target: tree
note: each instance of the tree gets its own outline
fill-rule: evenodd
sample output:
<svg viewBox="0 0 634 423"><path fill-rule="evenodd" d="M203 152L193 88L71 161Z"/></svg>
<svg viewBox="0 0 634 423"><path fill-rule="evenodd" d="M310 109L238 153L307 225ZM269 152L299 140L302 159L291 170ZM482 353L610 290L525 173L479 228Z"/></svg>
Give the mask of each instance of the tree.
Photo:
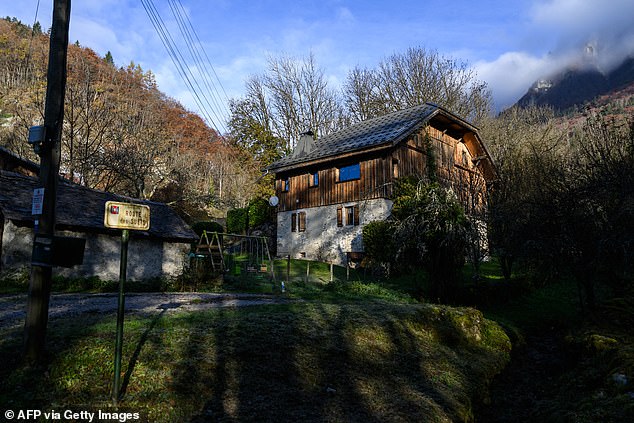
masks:
<svg viewBox="0 0 634 423"><path fill-rule="evenodd" d="M394 230L393 223L389 221L372 221L363 227L362 231L362 235L364 250L364 266L369 266L372 268L377 269L386 276L390 276L392 264L395 262L396 245L393 238Z"/></svg>
<svg viewBox="0 0 634 423"><path fill-rule="evenodd" d="M230 105L231 113L231 118L229 123L229 127L233 135L232 139L236 146L242 149L256 161L262 169L280 158L287 152L287 146L285 140L279 137L274 135L270 128L266 116L262 119L257 117L259 112L266 114L265 108L258 108L258 104L254 103L251 99L233 100Z"/></svg>
<svg viewBox="0 0 634 423"><path fill-rule="evenodd" d="M494 119L489 119L483 122L481 134L486 141L497 169L498 177L488 192L488 215L489 237L492 251L499 260L504 277L509 282L515 262L529 257L526 252L526 236L531 230L531 213L527 200L529 192L540 187L544 160L548 160L561 153L562 148L559 135L554 126L554 111L549 108L530 107L524 109L515 107L507 110Z"/></svg>
<svg viewBox="0 0 634 423"><path fill-rule="evenodd" d="M0 20L0 82L0 115L3 119L0 129L0 143L22 157L34 160L38 159L26 141L29 127L43 122L44 104L48 54L48 38L44 36L34 36L32 46L28 41L31 37L31 29L14 18Z"/></svg>
<svg viewBox="0 0 634 423"><path fill-rule="evenodd" d="M491 143L493 154L498 157L498 169L500 177L492 194L490 215L492 242L503 264L506 278L510 277L510 265L515 259L523 264L541 285L567 277L578 281L581 305L592 308L596 302L596 291L599 284L606 284L618 295L631 288L633 252L630 245L634 235L634 129L631 121L621 121L601 115L589 115L581 125L566 127L564 131L558 130L550 118L550 112L542 109L510 110L497 121L498 139Z"/></svg>
<svg viewBox="0 0 634 423"><path fill-rule="evenodd" d="M441 187L436 183L427 183L425 179L405 179L395 186L394 201L392 215L396 219L394 229L394 240L397 247L397 257L400 262L423 266L429 275L432 299L446 300L450 297L459 280L461 269L464 261L469 223L456 196L451 189Z"/></svg>
<svg viewBox="0 0 634 423"><path fill-rule="evenodd" d="M107 51L107 52L104 58L104 61L108 64L112 66L114 66L114 59L110 51Z"/></svg>
<svg viewBox="0 0 634 423"><path fill-rule="evenodd" d="M268 69L264 74L250 77L246 85L247 91L245 99L233 102L231 122L235 138L239 140L247 139L256 134L265 135L269 141L276 139L285 141L281 153L286 154L292 151L301 133L311 129L318 137L331 133L340 127L343 114L336 91L329 88L323 71L317 65L312 54L304 59L294 59L287 57L269 58ZM250 133L244 134L238 131L251 128ZM278 148L276 146L270 150L276 152Z"/></svg>
<svg viewBox="0 0 634 423"><path fill-rule="evenodd" d="M352 118L359 121L428 102L434 102L477 125L481 121L489 115L491 110L491 96L485 82L477 80L475 72L464 62L440 55L437 51L419 47L409 49L403 54L394 54L381 63L374 69L365 69L355 68L350 72L344 88L345 103Z"/></svg>
<svg viewBox="0 0 634 423"><path fill-rule="evenodd" d="M614 294L621 296L633 287L632 283L634 255L631 244L634 237L634 119L624 120L599 114L589 116L583 126L572 134L570 141L572 153L565 168L570 175L568 189L570 202L561 204L569 213L560 213L564 219L562 229L569 232L569 249L567 253L571 272L575 277L583 290L585 303L590 307L595 306L597 285L602 281L612 288Z"/></svg>
<svg viewBox="0 0 634 423"><path fill-rule="evenodd" d="M69 45L69 58L68 62L69 74L66 89L65 123L63 136L62 169L68 178L91 188L98 188L102 186L102 173L104 169L104 162L103 151L108 146L110 131L116 119L115 110L116 99L114 95L113 82L115 78L114 69L103 67L99 58L92 50L82 49Z"/></svg>
<svg viewBox="0 0 634 423"><path fill-rule="evenodd" d="M69 46L68 75L61 167L64 175L86 186L123 194L167 202L184 215L196 219L206 219L210 213L220 215L223 208L244 204L257 190L254 182L261 174L257 161L252 160L246 150L222 138L199 117L159 91L153 74L132 63L128 67L116 68L110 60L111 54L102 59L93 51L75 44ZM31 36L31 29L15 20L0 20L0 143L23 157L38 160L26 141L29 126L42 124L46 75L48 35Z"/></svg>

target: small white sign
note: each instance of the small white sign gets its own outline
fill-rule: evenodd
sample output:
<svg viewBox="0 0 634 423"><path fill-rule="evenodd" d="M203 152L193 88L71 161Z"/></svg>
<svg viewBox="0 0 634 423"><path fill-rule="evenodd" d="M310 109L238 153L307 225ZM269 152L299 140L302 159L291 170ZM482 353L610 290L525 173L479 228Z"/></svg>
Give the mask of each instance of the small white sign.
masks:
<svg viewBox="0 0 634 423"><path fill-rule="evenodd" d="M42 188L37 188L33 190L32 209L32 215L41 215L43 210L44 190L46 189Z"/></svg>

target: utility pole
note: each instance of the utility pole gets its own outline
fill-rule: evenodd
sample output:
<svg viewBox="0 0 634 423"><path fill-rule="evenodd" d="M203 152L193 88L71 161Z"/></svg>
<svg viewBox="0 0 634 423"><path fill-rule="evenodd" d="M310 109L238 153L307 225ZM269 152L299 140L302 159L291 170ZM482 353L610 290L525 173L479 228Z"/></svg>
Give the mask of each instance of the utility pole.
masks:
<svg viewBox="0 0 634 423"><path fill-rule="evenodd" d="M39 179L40 186L44 188L44 196L41 216L39 220L39 229L34 236L49 243L49 248L54 249L53 239L55 231L57 190L59 175L62 126L64 117L64 101L66 81L66 71L71 0L54 0L53 18L50 36L50 46L47 76L47 88L44 121L45 134L39 149L41 159ZM52 264L40 263L32 263L24 338L25 358L30 362L39 362L43 358L46 336L52 279Z"/></svg>

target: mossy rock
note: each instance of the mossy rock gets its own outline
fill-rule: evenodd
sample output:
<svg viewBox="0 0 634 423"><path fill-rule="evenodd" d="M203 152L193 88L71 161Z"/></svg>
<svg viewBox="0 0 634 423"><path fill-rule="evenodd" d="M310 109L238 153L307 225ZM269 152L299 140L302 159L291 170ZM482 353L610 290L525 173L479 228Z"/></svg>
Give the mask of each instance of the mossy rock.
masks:
<svg viewBox="0 0 634 423"><path fill-rule="evenodd" d="M509 337L501 326L496 322L486 319L483 314L479 310L472 308L459 308L436 306L430 306L429 310L432 320L440 321L442 330L440 335L452 344L464 344L465 346L482 347L504 353L508 356L512 347Z"/></svg>
<svg viewBox="0 0 634 423"><path fill-rule="evenodd" d="M584 345L585 349L592 352L597 353L607 352L616 350L619 346L619 341L613 338L597 334L589 334L584 339Z"/></svg>

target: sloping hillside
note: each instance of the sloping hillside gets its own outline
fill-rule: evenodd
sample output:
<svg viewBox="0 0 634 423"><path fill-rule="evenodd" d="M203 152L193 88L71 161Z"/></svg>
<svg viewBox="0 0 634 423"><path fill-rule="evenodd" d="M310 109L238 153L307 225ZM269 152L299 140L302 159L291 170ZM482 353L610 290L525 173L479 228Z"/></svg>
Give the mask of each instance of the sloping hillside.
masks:
<svg viewBox="0 0 634 423"><path fill-rule="evenodd" d="M574 68L568 69L551 78L538 80L517 103L521 107L526 107L532 105L553 107L556 111L563 112L572 108L585 105L603 96L618 97L622 91L632 92L634 84L634 57L628 57L620 66L609 72L603 73L595 66Z"/></svg>

